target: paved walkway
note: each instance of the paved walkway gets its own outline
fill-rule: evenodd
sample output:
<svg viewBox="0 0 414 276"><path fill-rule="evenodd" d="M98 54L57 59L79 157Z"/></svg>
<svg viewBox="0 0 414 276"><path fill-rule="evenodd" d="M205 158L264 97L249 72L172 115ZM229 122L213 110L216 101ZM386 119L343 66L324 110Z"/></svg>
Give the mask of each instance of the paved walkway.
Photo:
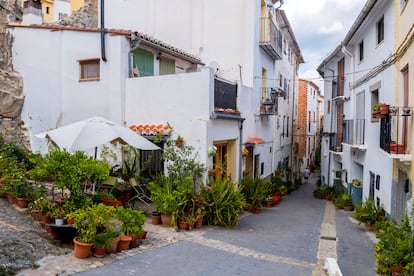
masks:
<svg viewBox="0 0 414 276"><path fill-rule="evenodd" d="M372 251L368 252L374 241L369 239L364 243L357 243L361 233L360 226L348 220L349 212L336 211L332 203L314 198L312 193L318 176L313 173L309 184L302 185L300 189L285 197L278 206L270 208L263 208L260 214L245 213L240 218L237 229L227 229L219 227L205 227L189 231L178 232L173 229L152 225L148 220L144 227L148 232L148 239L138 248L109 255L103 259L91 258L82 260L74 258L72 254L46 258L41 261L39 269L22 271L18 275L68 275L79 272L79 275L207 275L327 275L324 266L327 257L338 258L342 270L353 274L344 273L344 275L370 275L375 266L372 262L364 263L365 260L372 259ZM362 256L354 266L352 256ZM368 274L353 273L359 269ZM344 248L340 242L347 241Z"/></svg>

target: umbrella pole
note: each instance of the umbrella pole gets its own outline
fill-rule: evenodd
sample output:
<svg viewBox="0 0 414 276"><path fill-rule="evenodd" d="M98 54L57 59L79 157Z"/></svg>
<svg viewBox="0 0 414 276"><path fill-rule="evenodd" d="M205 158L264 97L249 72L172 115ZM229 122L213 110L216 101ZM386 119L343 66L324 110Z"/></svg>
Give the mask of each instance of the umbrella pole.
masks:
<svg viewBox="0 0 414 276"><path fill-rule="evenodd" d="M97 158L97 149L99 148L95 147L94 157L96 161Z"/></svg>

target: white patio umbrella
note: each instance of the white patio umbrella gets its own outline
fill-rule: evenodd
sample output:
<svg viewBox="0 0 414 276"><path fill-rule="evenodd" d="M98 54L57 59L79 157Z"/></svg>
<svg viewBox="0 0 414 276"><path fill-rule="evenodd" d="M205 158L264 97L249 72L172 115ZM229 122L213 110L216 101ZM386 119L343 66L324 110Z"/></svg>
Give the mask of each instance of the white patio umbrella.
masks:
<svg viewBox="0 0 414 276"><path fill-rule="evenodd" d="M35 135L37 138L44 138L48 137L59 146L60 149L65 149L69 152L89 150L114 140L119 139L136 148L143 150L159 150L159 147L138 134L134 132L130 129L114 123L104 118L97 116L71 124L58 128Z"/></svg>

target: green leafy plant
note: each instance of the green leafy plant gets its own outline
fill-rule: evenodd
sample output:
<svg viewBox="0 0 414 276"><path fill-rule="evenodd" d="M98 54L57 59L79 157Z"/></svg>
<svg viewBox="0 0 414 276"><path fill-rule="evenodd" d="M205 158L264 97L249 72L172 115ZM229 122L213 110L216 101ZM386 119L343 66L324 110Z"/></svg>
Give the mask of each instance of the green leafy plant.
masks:
<svg viewBox="0 0 414 276"><path fill-rule="evenodd" d="M95 239L98 234L111 231L115 229L115 222L114 218L115 212L115 208L111 206L107 206L103 204L96 204L98 205L88 206L82 209L79 209L73 212L72 214L75 218L73 226L78 232L79 236L79 241L86 243L93 243Z"/></svg>
<svg viewBox="0 0 414 276"><path fill-rule="evenodd" d="M124 233L126 235L142 233L143 231L143 226L145 222L146 218L142 211L129 208L126 208L122 206L116 208L116 217L120 222L120 231Z"/></svg>
<svg viewBox="0 0 414 276"><path fill-rule="evenodd" d="M413 238L413 234L408 217L405 217L398 226L395 222L391 221L385 231L380 237L380 241L374 246L375 254L375 258L377 262L377 273L390 274L390 267L399 267L403 269L402 273L399 275L410 275L410 271L413 264L411 254Z"/></svg>
<svg viewBox="0 0 414 276"><path fill-rule="evenodd" d="M247 203L255 207L260 207L263 202L270 194L271 190L271 183L263 179L257 177L253 178L247 176L243 178L240 187L240 191L245 198Z"/></svg>
<svg viewBox="0 0 414 276"><path fill-rule="evenodd" d="M235 185L226 179L218 179L216 180L210 179L210 183L201 189L201 196L206 200L206 220L209 225L220 225L228 227L234 227L237 223L239 214L243 211L246 206L246 201L243 195Z"/></svg>

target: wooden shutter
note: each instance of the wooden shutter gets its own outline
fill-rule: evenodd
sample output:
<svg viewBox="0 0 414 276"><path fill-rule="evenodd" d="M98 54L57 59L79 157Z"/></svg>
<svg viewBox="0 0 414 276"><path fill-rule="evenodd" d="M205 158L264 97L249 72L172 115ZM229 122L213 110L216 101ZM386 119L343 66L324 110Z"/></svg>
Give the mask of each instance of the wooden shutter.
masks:
<svg viewBox="0 0 414 276"><path fill-rule="evenodd" d="M139 77L150 76L154 75L154 58L153 53L150 52L143 49L137 49L133 52L134 54L134 68L137 68L138 70Z"/></svg>
<svg viewBox="0 0 414 276"><path fill-rule="evenodd" d="M159 74L162 75L171 74L175 74L175 61L170 59L162 58L160 60L160 67Z"/></svg>

